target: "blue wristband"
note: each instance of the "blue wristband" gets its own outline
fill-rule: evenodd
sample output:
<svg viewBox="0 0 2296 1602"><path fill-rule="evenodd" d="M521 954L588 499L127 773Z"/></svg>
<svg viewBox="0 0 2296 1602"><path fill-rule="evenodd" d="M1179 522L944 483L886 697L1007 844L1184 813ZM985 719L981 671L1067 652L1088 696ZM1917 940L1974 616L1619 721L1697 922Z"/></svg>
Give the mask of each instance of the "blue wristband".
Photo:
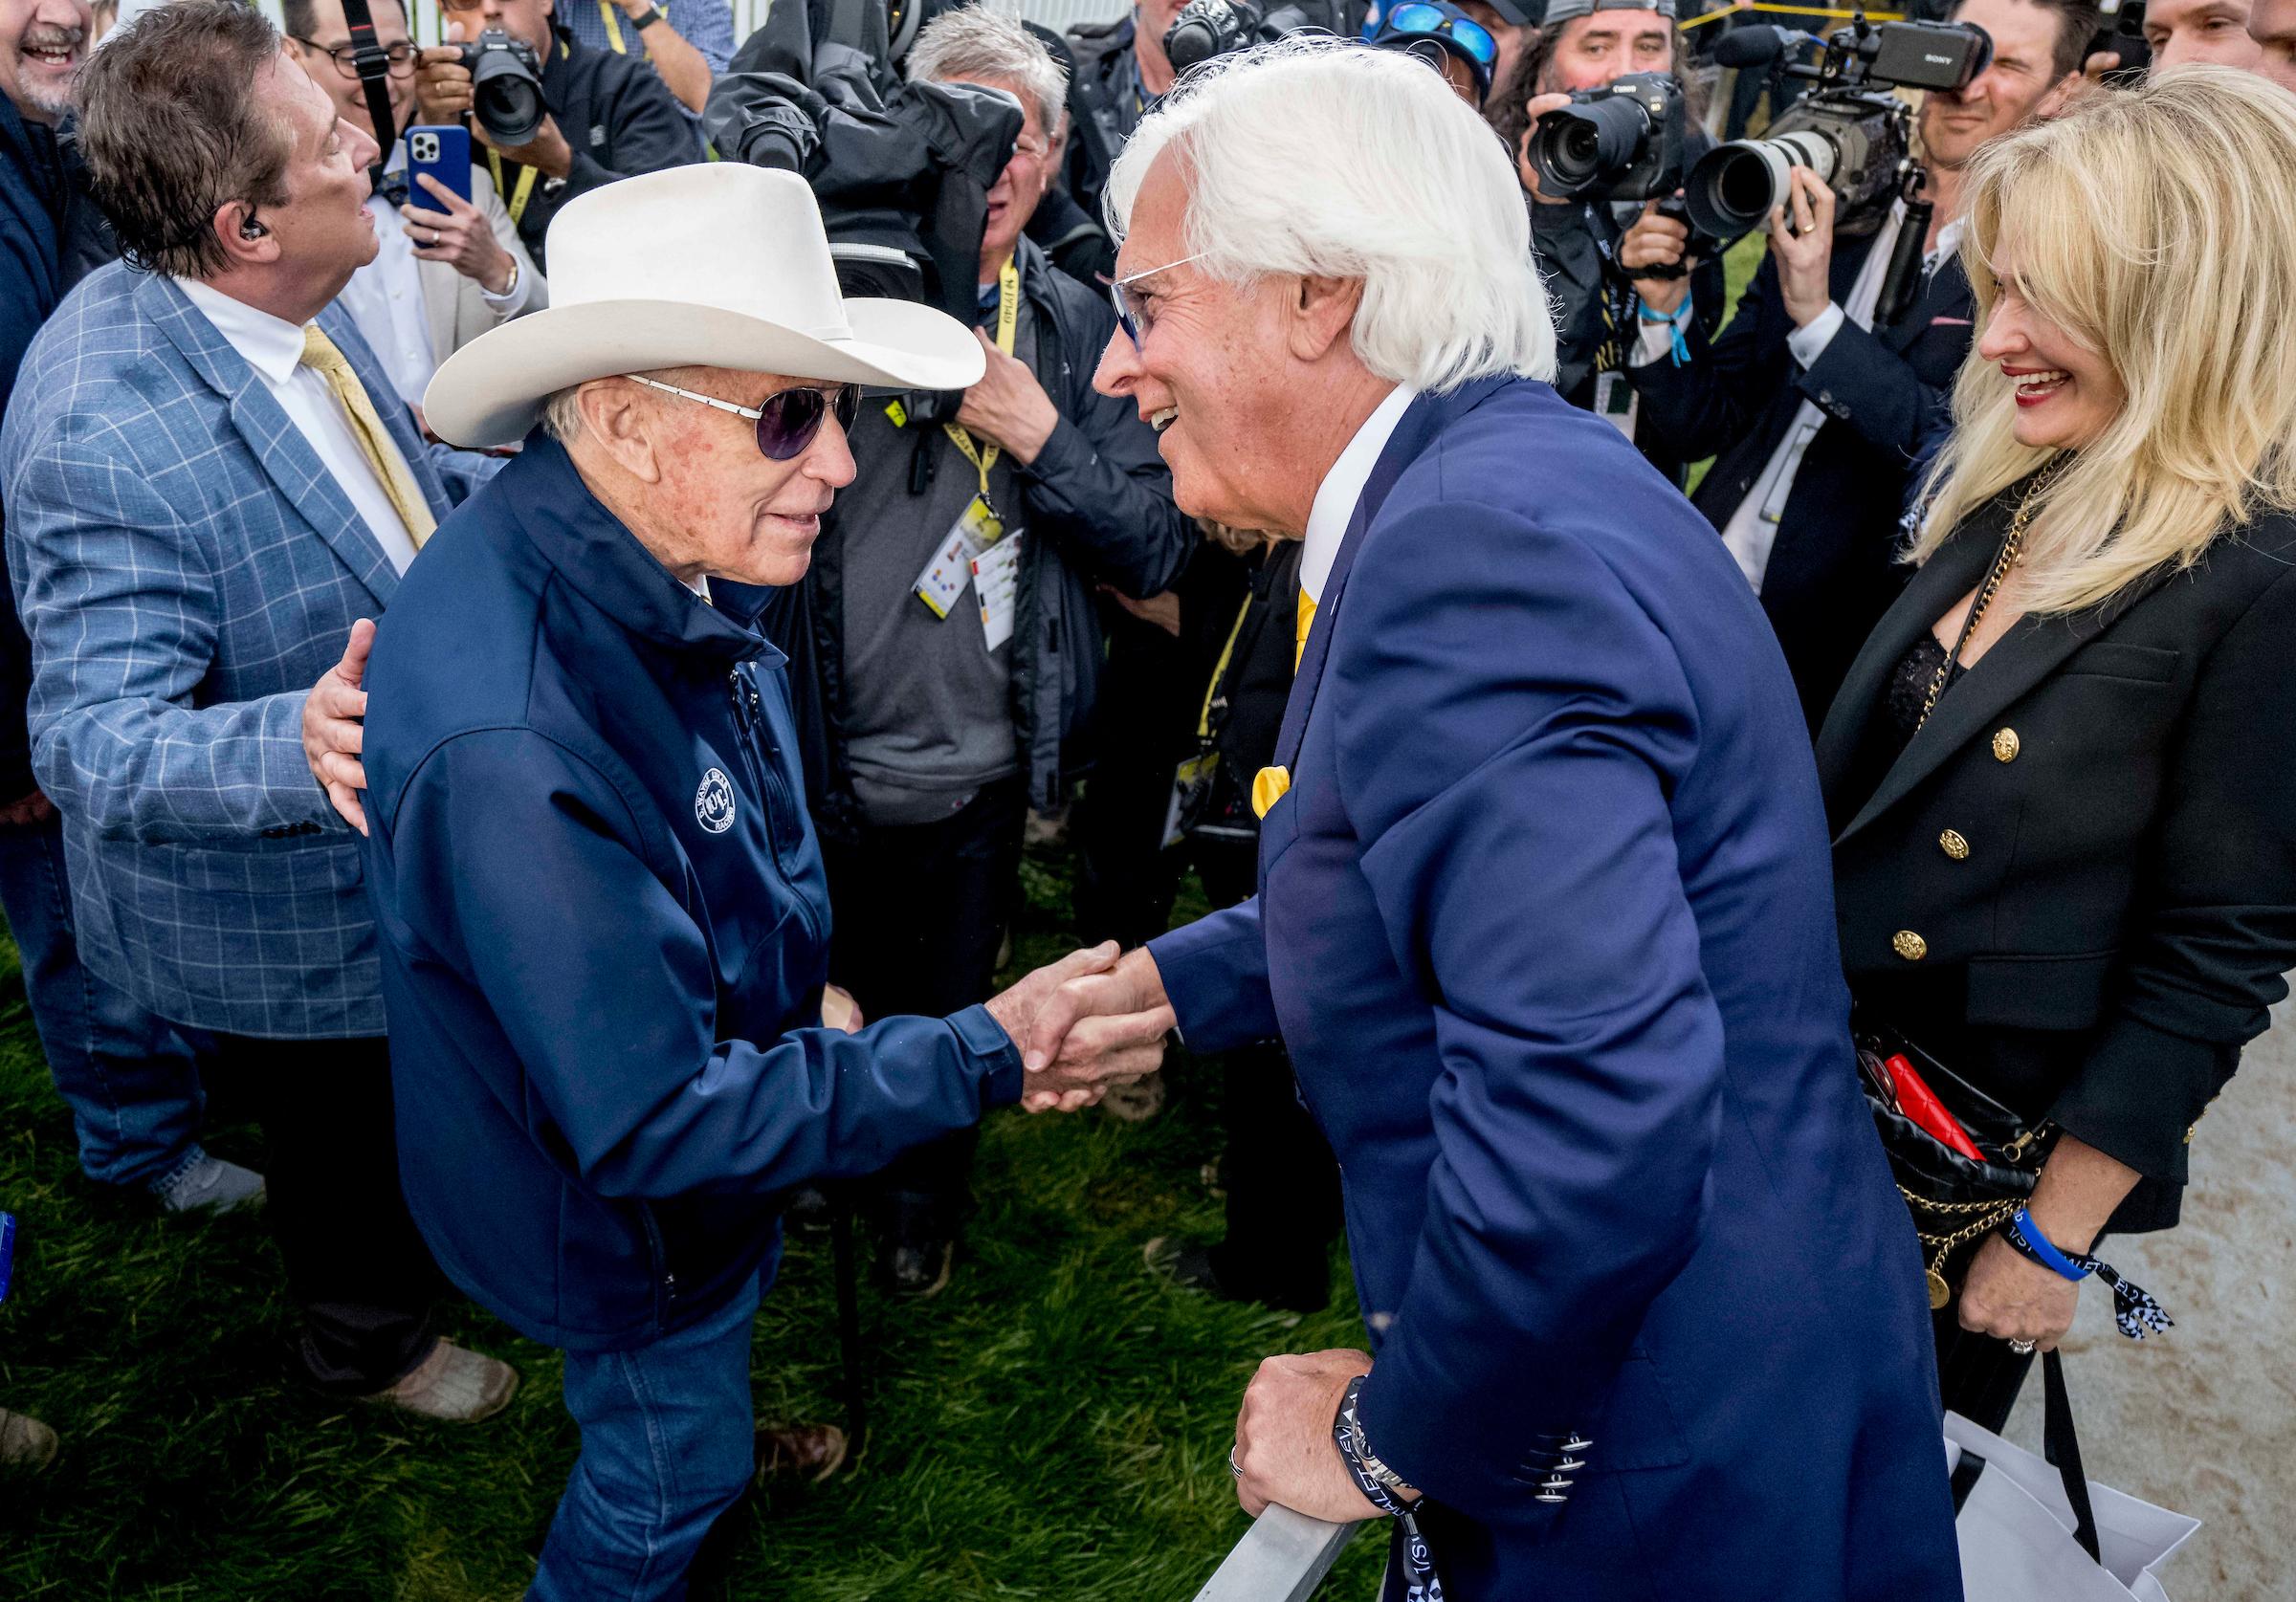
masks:
<svg viewBox="0 0 2296 1602"><path fill-rule="evenodd" d="M1643 323L1668 326L1671 363L1678 367L1687 363L1690 356L1684 334L1691 310L1691 299L1687 296L1674 312L1654 315L1647 305L1637 301L1637 318Z"/></svg>
<svg viewBox="0 0 2296 1602"><path fill-rule="evenodd" d="M2020 1207L2000 1228L2012 1247L2030 1260L2050 1269L2068 1281L2078 1282L2087 1277L2091 1269L2078 1265L2053 1244L2031 1219L2027 1209Z"/></svg>
<svg viewBox="0 0 2296 1602"><path fill-rule="evenodd" d="M12 1215L0 1211L0 1302L5 1302L11 1283L16 1228L16 1221Z"/></svg>

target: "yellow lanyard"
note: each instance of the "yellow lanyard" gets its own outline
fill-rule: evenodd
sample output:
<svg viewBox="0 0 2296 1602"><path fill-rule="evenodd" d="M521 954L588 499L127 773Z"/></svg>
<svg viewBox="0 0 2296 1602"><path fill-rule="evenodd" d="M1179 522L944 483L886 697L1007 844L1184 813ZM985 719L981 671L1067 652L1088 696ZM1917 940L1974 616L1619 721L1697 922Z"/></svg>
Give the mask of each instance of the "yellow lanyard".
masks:
<svg viewBox="0 0 2296 1602"><path fill-rule="evenodd" d="M1197 736L1200 741L1209 738L1209 718L1214 704L1229 668L1234 648L1242 627L1248 617L1255 598L1249 589L1227 637L1208 685L1199 721Z"/></svg>
<svg viewBox="0 0 2296 1602"><path fill-rule="evenodd" d="M519 223L530 199L539 172L537 167L521 165L519 177L514 192L508 192L499 153L490 148L487 153L491 175L498 195L503 195L510 219L515 227Z"/></svg>
<svg viewBox="0 0 2296 1602"><path fill-rule="evenodd" d="M611 50L618 55L627 55L626 48L618 23L615 7L610 0L599 0L599 9Z"/></svg>
<svg viewBox="0 0 2296 1602"><path fill-rule="evenodd" d="M999 274L999 301L996 341L998 349L1007 356L1013 355L1019 305L1019 276L1016 260L1008 260ZM992 442L983 452L978 448L968 430L956 423L944 423L943 428L961 455L978 471L981 500L989 504L989 472L1001 455L1001 448Z"/></svg>

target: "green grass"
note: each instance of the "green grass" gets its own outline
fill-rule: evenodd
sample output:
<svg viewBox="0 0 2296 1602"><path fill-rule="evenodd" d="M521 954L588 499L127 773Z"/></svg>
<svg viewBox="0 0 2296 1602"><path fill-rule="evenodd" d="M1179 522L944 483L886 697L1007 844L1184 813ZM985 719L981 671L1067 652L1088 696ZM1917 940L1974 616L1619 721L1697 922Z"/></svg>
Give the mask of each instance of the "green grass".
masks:
<svg viewBox="0 0 2296 1602"><path fill-rule="evenodd" d="M1151 1124L1000 1114L988 1123L976 1177L981 1206L953 1286L926 1305L897 1304L866 1289L862 1318L876 1350L871 1436L855 1466L822 1487L779 1491L728 1516L698 1594L708 1598L1186 1600L1246 1527L1225 1464L1240 1391L1265 1353L1362 1344L1342 1262L1335 1262L1334 1308L1295 1324L1266 1309L1212 1303L1147 1276L1139 1250L1156 1234L1217 1235L1220 1212L1198 1174L1220 1147L1217 1071L1181 1059L1171 1064L1171 1105ZM10 948L0 948L0 1204L21 1222L16 1292L0 1310L0 1402L54 1423L64 1451L44 1474L0 1476L0 1597L16 1598L506 1599L519 1595L579 1442L559 1403L558 1358L463 1303L449 1314L453 1337L518 1363L525 1383L508 1414L460 1429L315 1397L285 1383L277 1345L293 1323L261 1218L161 1219L141 1198L105 1192L77 1174L69 1120L48 1084ZM826 1239L800 1236L759 1320L752 1376L761 1418L837 1418L837 1360ZM1032 855L1017 962L1044 961L1072 944L1061 865ZM1357 1541L1322 1594L1364 1599L1375 1591L1384 1541ZM225 1108L209 1143L221 1154L257 1163L260 1141Z"/></svg>

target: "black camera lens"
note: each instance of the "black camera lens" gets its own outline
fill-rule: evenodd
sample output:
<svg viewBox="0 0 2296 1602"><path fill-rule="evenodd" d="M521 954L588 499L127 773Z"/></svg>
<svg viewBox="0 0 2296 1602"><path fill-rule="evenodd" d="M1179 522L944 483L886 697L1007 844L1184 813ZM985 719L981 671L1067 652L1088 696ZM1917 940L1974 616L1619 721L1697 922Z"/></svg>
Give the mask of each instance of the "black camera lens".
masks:
<svg viewBox="0 0 2296 1602"><path fill-rule="evenodd" d="M521 145L533 139L546 114L535 55L530 47L498 30L486 30L477 41L463 45L463 61L473 77L473 112L490 141L504 147Z"/></svg>
<svg viewBox="0 0 2296 1602"><path fill-rule="evenodd" d="M1642 104L1629 95L1615 95L1559 108L1541 117L1532 138L1531 157L1542 191L1552 198L1567 198L1584 192L1613 173L1623 171L1641 158L1652 125Z"/></svg>

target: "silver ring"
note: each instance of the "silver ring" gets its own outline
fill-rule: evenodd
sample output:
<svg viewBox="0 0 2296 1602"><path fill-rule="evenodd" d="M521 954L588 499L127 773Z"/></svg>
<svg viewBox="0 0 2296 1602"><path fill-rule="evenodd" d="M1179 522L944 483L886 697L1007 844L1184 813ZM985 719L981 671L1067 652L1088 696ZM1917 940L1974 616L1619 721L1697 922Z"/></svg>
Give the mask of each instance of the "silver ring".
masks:
<svg viewBox="0 0 2296 1602"><path fill-rule="evenodd" d="M2035 1351L2037 1343L2033 1340L2021 1339L2012 1339L2007 1343L2010 1350L2014 1353L2022 1356L2030 1355Z"/></svg>
<svg viewBox="0 0 2296 1602"><path fill-rule="evenodd" d="M1237 1460L1236 1454L1237 1448L1232 1447L1227 1461L1233 1475L1239 1480L1243 1477L1243 1471Z"/></svg>

